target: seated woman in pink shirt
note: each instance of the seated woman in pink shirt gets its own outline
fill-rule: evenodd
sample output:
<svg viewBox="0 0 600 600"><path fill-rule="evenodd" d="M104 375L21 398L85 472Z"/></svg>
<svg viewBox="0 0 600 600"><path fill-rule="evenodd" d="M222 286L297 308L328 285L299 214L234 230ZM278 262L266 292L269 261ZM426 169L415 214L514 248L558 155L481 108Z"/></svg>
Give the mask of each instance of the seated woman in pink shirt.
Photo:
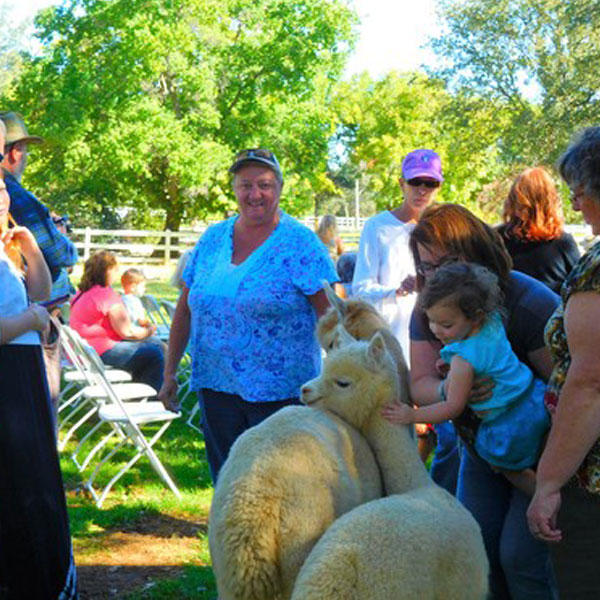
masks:
<svg viewBox="0 0 600 600"><path fill-rule="evenodd" d="M156 327L151 324L140 326L132 323L120 295L111 287L118 279L118 263L115 255L108 251L100 251L93 255L86 261L78 292L71 301L70 326L78 332L98 353L105 364L123 369L131 373L134 381L149 384L158 391L163 382L164 356L163 345L154 335Z"/></svg>

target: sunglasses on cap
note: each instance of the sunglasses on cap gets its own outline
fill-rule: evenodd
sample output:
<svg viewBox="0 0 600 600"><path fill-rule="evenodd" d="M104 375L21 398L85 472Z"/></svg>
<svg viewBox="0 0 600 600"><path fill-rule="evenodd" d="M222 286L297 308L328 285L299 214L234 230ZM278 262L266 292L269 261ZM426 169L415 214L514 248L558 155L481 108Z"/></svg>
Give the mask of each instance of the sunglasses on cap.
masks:
<svg viewBox="0 0 600 600"><path fill-rule="evenodd" d="M437 188L442 184L438 181L418 178L408 179L407 182L411 187L418 187L423 186L429 189L433 189Z"/></svg>
<svg viewBox="0 0 600 600"><path fill-rule="evenodd" d="M254 148L252 149L246 149L239 152L235 157L235 162L242 160L255 158L264 159L277 163L277 160L272 152L266 149L258 148Z"/></svg>

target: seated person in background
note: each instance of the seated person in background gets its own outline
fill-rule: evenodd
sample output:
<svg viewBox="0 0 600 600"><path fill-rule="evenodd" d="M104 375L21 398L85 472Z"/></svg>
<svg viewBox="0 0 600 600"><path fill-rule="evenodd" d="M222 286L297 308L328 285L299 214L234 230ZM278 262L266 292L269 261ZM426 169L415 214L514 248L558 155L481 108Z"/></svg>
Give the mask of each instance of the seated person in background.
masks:
<svg viewBox="0 0 600 600"><path fill-rule="evenodd" d="M336 261L343 252L342 240L338 234L336 219L334 215L327 214L322 217L318 225L317 234L319 238L326 247L330 256L335 264Z"/></svg>
<svg viewBox="0 0 600 600"><path fill-rule="evenodd" d="M193 248L189 248L180 255L175 271L172 276L170 282L172 286L177 288L180 292L183 290L184 286L183 278L182 278L185 267L189 258L190 258Z"/></svg>
<svg viewBox="0 0 600 600"><path fill-rule="evenodd" d="M148 384L159 391L163 381L164 359L164 349L162 343L154 336L157 328L153 325L138 326L132 323L121 297L111 286L118 280L118 263L114 253L104 250L93 255L85 262L83 275L79 284L79 291L71 302L70 324L98 353L105 364L126 370L132 374L134 381Z"/></svg>
<svg viewBox="0 0 600 600"><path fill-rule="evenodd" d="M145 295L146 287L146 278L141 270L134 268L129 268L121 275L121 283L124 292L122 299L132 323L139 326L145 326L149 324L145 310L140 298Z"/></svg>
<svg viewBox="0 0 600 600"><path fill-rule="evenodd" d="M352 297L352 283L357 255L356 251L350 251L341 254L336 264L336 270L342 285L345 291L345 297Z"/></svg>
<svg viewBox="0 0 600 600"><path fill-rule="evenodd" d="M580 253L574 238L564 231L561 201L554 182L548 172L540 167L526 169L515 179L504 205L503 219L504 223L498 228L506 247L513 260L513 268L527 274L544 283L557 294L563 282L579 259Z"/></svg>

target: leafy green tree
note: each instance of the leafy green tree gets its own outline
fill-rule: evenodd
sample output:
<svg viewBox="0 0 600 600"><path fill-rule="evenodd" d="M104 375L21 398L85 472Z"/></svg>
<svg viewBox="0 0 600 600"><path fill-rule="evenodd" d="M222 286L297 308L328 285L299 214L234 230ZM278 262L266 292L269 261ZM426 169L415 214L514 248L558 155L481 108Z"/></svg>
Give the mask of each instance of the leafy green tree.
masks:
<svg viewBox="0 0 600 600"><path fill-rule="evenodd" d="M354 77L351 81L340 85L336 101L336 107L341 125L338 131L339 144L348 149L347 159L359 175L368 177L368 196L374 199L377 210L395 207L402 201L398 181L401 174L401 162L407 153L416 148L432 148L440 154L444 170L445 182L439 196L440 200L458 202L475 208L479 213L489 213L489 208L483 211L478 207L477 198L482 189L497 176L500 169L496 139L504 113L494 104L479 97L448 93L442 82L419 73L391 73L375 82L366 74Z"/></svg>
<svg viewBox="0 0 600 600"><path fill-rule="evenodd" d="M355 16L341 0L259 0L249 3L238 0L72 0L38 14L36 22L43 52L28 60L21 76L4 103L26 114L28 122L48 140L26 175L43 197L75 213L80 223L97 221L105 208L129 208L132 225L146 225L155 215L164 216L164 227L177 231L184 220L224 213L235 206L226 172L236 149L265 145L275 151L281 161L286 181L283 206L295 214L312 208L314 194L322 188L327 155L327 142L335 124L328 105L332 84L339 75L354 38Z"/></svg>
<svg viewBox="0 0 600 600"><path fill-rule="evenodd" d="M511 119L503 126L500 141L503 160L508 164L533 163L552 164L564 148L574 131L588 124L597 123L600 116L600 75L594 67L600 58L600 4L594 0L567 2L556 0L441 0L439 6L445 26L443 34L431 43L439 58L441 66L432 72L443 79L454 89L462 89L465 94L476 94L501 103L511 112Z"/></svg>

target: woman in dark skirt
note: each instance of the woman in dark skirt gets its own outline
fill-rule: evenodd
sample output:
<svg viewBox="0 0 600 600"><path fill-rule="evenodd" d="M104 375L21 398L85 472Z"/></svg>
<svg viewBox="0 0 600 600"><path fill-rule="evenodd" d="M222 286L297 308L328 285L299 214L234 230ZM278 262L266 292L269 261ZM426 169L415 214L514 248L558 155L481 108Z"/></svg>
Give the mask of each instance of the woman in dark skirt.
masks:
<svg viewBox="0 0 600 600"><path fill-rule="evenodd" d="M35 305L28 306L30 300L41 300L48 297L51 283L49 273L42 254L31 233L23 227L7 228L9 199L2 179L0 179L0 600L62 600L77 598L76 573L72 557L71 544L64 492L56 448L51 408L41 350L39 333L48 326L47 310ZM27 269L23 272L21 255L25 257Z"/></svg>

